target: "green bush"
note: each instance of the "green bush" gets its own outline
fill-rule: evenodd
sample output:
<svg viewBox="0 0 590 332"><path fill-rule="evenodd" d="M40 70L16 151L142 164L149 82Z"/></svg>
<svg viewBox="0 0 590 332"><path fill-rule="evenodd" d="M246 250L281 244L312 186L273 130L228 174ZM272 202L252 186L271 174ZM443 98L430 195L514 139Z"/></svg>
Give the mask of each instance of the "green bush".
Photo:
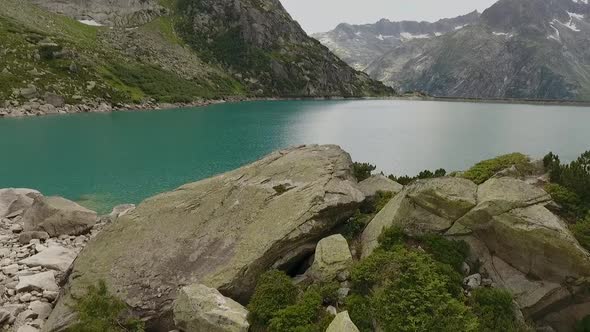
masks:
<svg viewBox="0 0 590 332"><path fill-rule="evenodd" d="M387 269L391 267L390 263L394 258L394 253L389 251L377 250L369 256L363 259L354 265L351 271L351 278L353 289L356 293L363 295L368 295L373 287L378 284L387 272Z"/></svg>
<svg viewBox="0 0 590 332"><path fill-rule="evenodd" d="M583 202L590 203L590 150L581 155L578 159L572 162L568 165L562 165L559 177L559 181L554 181L562 185L577 194Z"/></svg>
<svg viewBox="0 0 590 332"><path fill-rule="evenodd" d="M428 255L422 252L400 248L393 252L389 252L390 260L386 262L379 272L377 288L375 286L371 298L371 307L375 318L380 328L386 331L476 331L478 326L477 320L468 307L448 293L448 279L438 272L436 262Z"/></svg>
<svg viewBox="0 0 590 332"><path fill-rule="evenodd" d="M441 235L435 234L427 234L417 238L427 252L431 254L436 261L450 265L457 271L461 271L462 264L463 264L469 255L470 250L468 244L464 241L458 241L450 240Z"/></svg>
<svg viewBox="0 0 590 332"><path fill-rule="evenodd" d="M385 229L380 235L378 239L379 247L384 250L390 251L395 249L404 245L404 243L408 240L408 236L405 233L400 227L395 226L391 227Z"/></svg>
<svg viewBox="0 0 590 332"><path fill-rule="evenodd" d="M252 324L256 326L261 325L266 325L275 315L279 311L287 307L296 303L298 294L298 290L289 277L283 272L276 270L270 270L260 276L253 295L248 306L250 314L249 319Z"/></svg>
<svg viewBox="0 0 590 332"><path fill-rule="evenodd" d="M584 220L580 220L575 224L571 226L572 233L581 245L586 249L590 251L590 214Z"/></svg>
<svg viewBox="0 0 590 332"><path fill-rule="evenodd" d="M562 214L569 220L574 220L579 217L584 215L585 210L584 205L578 195L567 188L561 185L554 183L550 183L545 186L545 190L549 193L554 201L560 205L563 209Z"/></svg>
<svg viewBox="0 0 590 332"><path fill-rule="evenodd" d="M528 174L532 172L534 168L532 166L528 157L520 153L509 154L501 156L491 159L479 162L463 174L463 177L471 180L477 184L481 184L489 179L498 172L514 165L518 171L524 174Z"/></svg>
<svg viewBox="0 0 590 332"><path fill-rule="evenodd" d="M69 332L102 332L106 331L113 332L144 332L144 323L131 317L127 311L127 307L125 303L116 297L109 294L106 284L102 279L97 286L92 285L88 287L86 295L84 297L77 299L73 307L74 311L78 314L79 320L76 324L66 330Z"/></svg>
<svg viewBox="0 0 590 332"><path fill-rule="evenodd" d="M480 324L480 331L485 332L505 331L508 332L514 331L515 332L519 330L519 325L516 319L514 306L511 294L507 291L494 288L480 288L473 291L470 300L474 313L478 317Z"/></svg>
<svg viewBox="0 0 590 332"><path fill-rule="evenodd" d="M371 306L370 300L366 297L356 294L352 294L346 298L345 305L351 319L357 327L361 332L371 332L374 330L373 326L373 322Z"/></svg>
<svg viewBox="0 0 590 332"><path fill-rule="evenodd" d="M354 239L362 233L365 227L372 218L374 216L371 214L365 214L360 212L360 210L357 210L354 215L345 222L341 231L342 235L348 240L350 241Z"/></svg>
<svg viewBox="0 0 590 332"><path fill-rule="evenodd" d="M398 177L391 175L389 177L390 179L399 183L405 186L409 184L418 179L427 179L434 178L443 177L447 174L446 170L441 168L433 172L428 170L421 171L417 176L411 177L407 175Z"/></svg>
<svg viewBox="0 0 590 332"><path fill-rule="evenodd" d="M382 210L385 206L394 196L393 192L389 192L377 191L377 192L374 199L374 208L373 213L377 213Z"/></svg>
<svg viewBox="0 0 590 332"><path fill-rule="evenodd" d="M576 324L575 332L590 332L590 315L587 316Z"/></svg>
<svg viewBox="0 0 590 332"><path fill-rule="evenodd" d="M296 303L278 311L270 321L269 324L269 331L274 332L288 332L319 331L319 327L317 323L321 320L323 308L322 306L323 300L322 295L318 287L313 286L304 292L301 299Z"/></svg>
<svg viewBox="0 0 590 332"><path fill-rule="evenodd" d="M371 174L376 168L376 166L368 163L362 163L354 162L353 165L353 174L359 183L360 182L367 179L371 176Z"/></svg>

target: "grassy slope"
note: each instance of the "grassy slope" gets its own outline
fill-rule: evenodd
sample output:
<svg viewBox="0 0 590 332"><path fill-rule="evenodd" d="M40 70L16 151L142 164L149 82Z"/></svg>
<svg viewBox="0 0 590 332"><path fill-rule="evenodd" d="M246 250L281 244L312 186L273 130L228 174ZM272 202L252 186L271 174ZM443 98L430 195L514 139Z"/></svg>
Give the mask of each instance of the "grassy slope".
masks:
<svg viewBox="0 0 590 332"><path fill-rule="evenodd" d="M93 99L100 98L115 102L138 102L147 97L164 102L190 101L200 98L214 98L222 96L244 94L244 90L240 84L220 69L202 62L193 54L182 54L188 52L174 32L172 17L163 17L133 31L133 37L139 46L138 54L151 54L151 57L133 56L124 53L127 45L115 48L107 38L118 39L116 35L130 33L124 30L118 31L103 27L91 27L66 17L46 12L32 5L16 0L0 0L0 100L14 99L13 90L33 84L42 92L49 91L65 96L69 103L81 102L83 98ZM182 76L182 63L173 70L175 60L186 56L195 57L189 65L193 72L200 74L187 77ZM42 45L50 42L60 45L54 49ZM90 81L96 82L94 89L87 89ZM172 0L166 0L164 6L173 7ZM55 58L51 56L52 50L62 53ZM77 68L73 73L69 68L73 62ZM141 49L142 44L150 45L152 48ZM160 50L174 50L164 54ZM46 56L39 57L39 53Z"/></svg>

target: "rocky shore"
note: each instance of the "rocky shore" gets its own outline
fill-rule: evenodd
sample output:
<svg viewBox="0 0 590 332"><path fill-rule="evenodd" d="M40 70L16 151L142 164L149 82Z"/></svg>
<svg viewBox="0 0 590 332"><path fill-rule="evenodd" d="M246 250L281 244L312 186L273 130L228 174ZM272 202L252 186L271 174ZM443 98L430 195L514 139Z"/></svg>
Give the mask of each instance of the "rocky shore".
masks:
<svg viewBox="0 0 590 332"><path fill-rule="evenodd" d="M89 287L103 281L150 331L245 331L252 325L249 303L262 274L272 269L285 271L294 285L335 283L337 299L321 305L330 322L327 331L352 332L359 331L348 311L347 301L354 289L351 269L378 250L382 234L393 226L409 236L435 235L454 241L464 241L471 252L460 263L460 295L468 298L479 289L502 289L512 294L516 320L533 326L539 331L573 332L575 322L590 314L590 296L587 291L590 274L590 255L576 240L564 222L549 209L556 204L542 188L545 179L540 171L525 177L511 167L479 185L469 180L454 176L420 180L404 186L377 174L359 183L353 175L353 164L349 155L337 146L311 145L281 150L242 168L147 199L136 208L131 205L117 206L110 215L101 216L61 197L46 197L31 189L0 189L0 326L15 332L64 331L79 319L74 303L88 292ZM368 202L374 202L384 191L392 195L379 212L372 215L356 236L345 238L343 229ZM408 243L417 255L425 251L420 245ZM379 331L380 320L370 323Z"/></svg>
<svg viewBox="0 0 590 332"><path fill-rule="evenodd" d="M92 101L84 100L80 103L74 105L66 104L62 97L52 94L47 94L42 98L32 98L31 100L21 103L17 101L7 101L0 108L0 118L4 117L9 118L35 116L70 114L81 113L106 113L114 111L137 111L160 110L188 107L198 107L227 102L234 102L252 100L244 97L230 97L222 99L210 100L201 100L185 103L159 103L155 101L149 101L139 104L114 104L104 101Z"/></svg>

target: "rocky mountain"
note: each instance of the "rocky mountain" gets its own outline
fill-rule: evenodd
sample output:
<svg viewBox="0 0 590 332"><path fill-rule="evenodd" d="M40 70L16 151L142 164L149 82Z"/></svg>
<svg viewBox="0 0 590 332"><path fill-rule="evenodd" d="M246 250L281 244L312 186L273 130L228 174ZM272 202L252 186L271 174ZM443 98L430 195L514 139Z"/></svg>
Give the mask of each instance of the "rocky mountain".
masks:
<svg viewBox="0 0 590 332"><path fill-rule="evenodd" d="M588 100L590 96L590 28L590 4L580 0L501 0L482 13L478 24L473 24L440 36L409 40L391 48L388 52L371 63L365 70L371 76L403 91L422 91L435 96L482 98L514 98Z"/></svg>
<svg viewBox="0 0 590 332"><path fill-rule="evenodd" d="M354 25L344 23L337 26L334 30L324 33L318 33L311 35L328 47L342 59L358 70L364 70L368 65L388 52L393 48L400 45L409 40L431 38L451 32L468 25L476 24L481 14L475 11L469 14L449 19L443 19L433 23L429 22L406 21L394 22L384 19L374 24Z"/></svg>
<svg viewBox="0 0 590 332"><path fill-rule="evenodd" d="M5 104L24 107L18 111L33 114L50 113L66 104L116 104L152 101L163 103L187 102L232 96L355 96L393 94L392 90L351 68L314 39L308 37L277 0L252 1L140 0L111 1L63 0L34 0L30 1L0 0L0 100Z"/></svg>

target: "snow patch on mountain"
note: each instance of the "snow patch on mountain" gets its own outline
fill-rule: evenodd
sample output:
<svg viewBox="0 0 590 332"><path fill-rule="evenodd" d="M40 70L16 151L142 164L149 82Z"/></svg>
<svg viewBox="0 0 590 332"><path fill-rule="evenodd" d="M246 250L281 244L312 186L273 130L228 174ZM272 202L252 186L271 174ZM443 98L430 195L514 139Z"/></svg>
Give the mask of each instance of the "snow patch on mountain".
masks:
<svg viewBox="0 0 590 332"><path fill-rule="evenodd" d="M403 32L401 33L400 34L401 38L405 40L420 39L430 38L431 36L428 34L419 34L415 35L407 32Z"/></svg>

